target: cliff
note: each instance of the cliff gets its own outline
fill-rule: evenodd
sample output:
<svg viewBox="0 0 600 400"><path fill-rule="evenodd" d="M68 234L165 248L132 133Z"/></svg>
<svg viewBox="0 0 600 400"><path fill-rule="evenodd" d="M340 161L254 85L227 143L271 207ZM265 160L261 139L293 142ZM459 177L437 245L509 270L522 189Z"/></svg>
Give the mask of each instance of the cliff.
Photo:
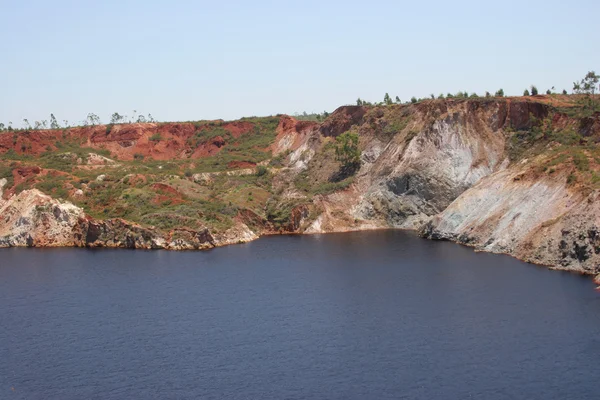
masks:
<svg viewBox="0 0 600 400"><path fill-rule="evenodd" d="M430 100L411 105L367 106L343 106L321 121L302 121L283 116L226 121L102 126L0 134L0 177L6 178L1 203L0 246L93 246L181 249L199 249L252 240L264 234L334 232L365 229L394 228L416 229L426 238L452 240L482 250L509 254L527 261L588 274L600 274L600 213L598 202L600 175L600 113L585 108L576 96L539 96L519 98L489 98ZM335 157L336 138L346 131L357 135L361 162L347 169Z"/></svg>

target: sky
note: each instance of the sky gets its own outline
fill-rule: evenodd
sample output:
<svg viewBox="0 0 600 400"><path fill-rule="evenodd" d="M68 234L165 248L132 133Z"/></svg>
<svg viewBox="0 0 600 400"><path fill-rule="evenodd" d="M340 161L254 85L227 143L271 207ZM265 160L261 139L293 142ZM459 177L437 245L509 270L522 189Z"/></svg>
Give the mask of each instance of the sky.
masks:
<svg viewBox="0 0 600 400"><path fill-rule="evenodd" d="M162 121L179 121L312 112L332 111L340 105L354 103L358 97L371 101L381 101L386 92L405 101L415 96L463 91L482 93L503 88L507 95L519 95L533 83L542 91L552 88L572 90L572 82L582 78L588 70L600 71L600 55L597 45L600 35L600 0L457 1L345 0L264 1L120 0L89 1L81 0L0 0L0 121L22 127L24 117L31 121L47 119L52 112L58 120L78 124L93 112L107 123L113 111L130 116L134 110Z"/></svg>

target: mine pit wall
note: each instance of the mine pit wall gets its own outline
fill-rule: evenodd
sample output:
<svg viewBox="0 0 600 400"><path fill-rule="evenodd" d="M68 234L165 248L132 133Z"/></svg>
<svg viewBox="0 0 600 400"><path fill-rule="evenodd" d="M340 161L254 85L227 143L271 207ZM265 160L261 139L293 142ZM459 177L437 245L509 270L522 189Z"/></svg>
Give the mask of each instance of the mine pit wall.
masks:
<svg viewBox="0 0 600 400"><path fill-rule="evenodd" d="M310 221L308 208L301 206L294 208L290 224L285 232L312 233L388 228L418 229L422 237L454 241L474 247L478 250L509 254L526 261L587 274L600 275L600 193L585 193L566 184L566 176L527 177L527 163L509 162L507 130L531 129L532 117L543 119L549 115L549 106L531 101L497 99L488 101L432 101L409 106L391 106L390 112L407 116L403 128L386 135L385 130L390 123L385 110L356 106L340 107L322 124L300 122L288 117L282 117L273 149L274 154L289 152L287 172L277 178L280 184L293 188L293 178L305 169L327 138L334 138L352 128L359 132L361 143L361 166L350 188L327 195L316 195L308 205L321 211L320 215ZM261 231L254 232L240 219L232 229L220 234L175 229L167 235L152 229L118 219L99 221L90 218L78 207L51 198L36 190L29 190L7 199L0 198L0 246L68 246L191 249L201 249L253 240L263 233L270 233L267 222L263 220ZM122 142L148 136L145 126L121 127L107 135L103 128L91 128L89 141L95 143L105 137ZM582 125L589 133L600 127L597 118ZM187 126L172 124L173 136L182 135ZM565 124L570 121L563 115L555 115L555 124ZM6 182L0 182L0 192Z"/></svg>

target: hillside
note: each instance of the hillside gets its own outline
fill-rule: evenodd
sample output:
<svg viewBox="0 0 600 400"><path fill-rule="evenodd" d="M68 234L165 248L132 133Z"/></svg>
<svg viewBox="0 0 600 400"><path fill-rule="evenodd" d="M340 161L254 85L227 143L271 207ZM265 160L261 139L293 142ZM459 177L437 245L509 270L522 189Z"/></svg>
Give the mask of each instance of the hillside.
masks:
<svg viewBox="0 0 600 400"><path fill-rule="evenodd" d="M198 249L252 240L264 234L333 232L383 228L415 229L428 238L453 240L482 250L507 253L525 260L589 274L600 274L600 209L596 200L600 189L600 113L584 105L579 96L552 95L511 98L431 99L408 105L343 106L320 123L297 120L288 116L246 118L236 121L213 121L103 125L54 130L0 132L0 246L91 246L184 249ZM352 168L344 167L336 157L336 138L347 132L358 137L359 162Z"/></svg>

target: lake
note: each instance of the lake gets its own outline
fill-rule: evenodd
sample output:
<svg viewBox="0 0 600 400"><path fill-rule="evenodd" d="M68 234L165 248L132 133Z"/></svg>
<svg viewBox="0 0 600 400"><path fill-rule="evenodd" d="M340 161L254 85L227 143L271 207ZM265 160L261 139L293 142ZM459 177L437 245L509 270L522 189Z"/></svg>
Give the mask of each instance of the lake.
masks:
<svg viewBox="0 0 600 400"><path fill-rule="evenodd" d="M590 278L530 265L506 256L480 253L452 243L428 241L404 231L378 231L328 235L267 237L251 243L200 252L68 249L0 249L0 399L510 399L600 399L600 296Z"/></svg>

